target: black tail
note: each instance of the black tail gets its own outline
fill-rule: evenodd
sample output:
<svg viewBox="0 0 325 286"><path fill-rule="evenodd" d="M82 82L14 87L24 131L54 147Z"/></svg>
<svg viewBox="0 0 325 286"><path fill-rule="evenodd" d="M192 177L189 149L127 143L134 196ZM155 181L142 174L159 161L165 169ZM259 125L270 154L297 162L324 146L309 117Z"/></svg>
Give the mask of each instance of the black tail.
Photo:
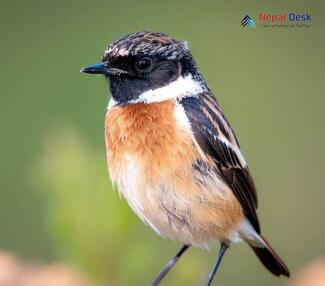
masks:
<svg viewBox="0 0 325 286"><path fill-rule="evenodd" d="M288 268L286 265L273 249L267 241L266 239L261 236L264 242L266 247L264 248L260 248L250 245L253 250L265 267L271 272L275 275L278 276L283 275L289 277L290 275Z"/></svg>

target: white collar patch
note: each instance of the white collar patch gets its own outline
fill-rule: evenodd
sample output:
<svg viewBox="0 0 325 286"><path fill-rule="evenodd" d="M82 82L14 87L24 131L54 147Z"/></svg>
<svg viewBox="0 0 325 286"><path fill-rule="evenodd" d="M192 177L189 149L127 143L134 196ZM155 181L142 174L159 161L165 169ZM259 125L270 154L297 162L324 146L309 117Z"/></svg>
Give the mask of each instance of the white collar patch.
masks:
<svg viewBox="0 0 325 286"><path fill-rule="evenodd" d="M200 93L206 89L200 82L193 79L192 75L188 75L185 77L180 77L174 81L165 86L143 92L138 99L134 100L134 103L138 103L140 102L147 103L151 103L164 101L169 99L173 99L196 95Z"/></svg>
<svg viewBox="0 0 325 286"><path fill-rule="evenodd" d="M174 81L165 86L155 89L151 89L140 94L138 98L134 100L129 101L128 104L145 103L149 104L152 103L165 101L171 99L177 99L186 97L195 96L201 93L206 90L206 87L200 82L194 79L191 74L184 77L179 77ZM109 103L108 108L115 106L117 103L112 97Z"/></svg>

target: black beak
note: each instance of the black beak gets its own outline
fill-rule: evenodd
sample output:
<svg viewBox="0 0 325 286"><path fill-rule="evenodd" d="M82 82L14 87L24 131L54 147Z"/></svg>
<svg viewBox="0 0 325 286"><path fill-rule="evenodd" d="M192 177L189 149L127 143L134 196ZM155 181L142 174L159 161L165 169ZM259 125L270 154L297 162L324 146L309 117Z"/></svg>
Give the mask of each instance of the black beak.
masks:
<svg viewBox="0 0 325 286"><path fill-rule="evenodd" d="M97 64L88 66L82 69L81 68L81 72L92 74L101 74L109 76L118 76L127 72L114 68L110 67L107 62Z"/></svg>

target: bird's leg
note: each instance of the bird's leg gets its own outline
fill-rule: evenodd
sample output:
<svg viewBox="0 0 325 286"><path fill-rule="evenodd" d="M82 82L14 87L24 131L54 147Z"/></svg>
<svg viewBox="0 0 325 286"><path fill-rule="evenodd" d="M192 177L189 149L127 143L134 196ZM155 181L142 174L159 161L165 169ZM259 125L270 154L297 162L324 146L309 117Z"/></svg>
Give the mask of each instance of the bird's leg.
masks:
<svg viewBox="0 0 325 286"><path fill-rule="evenodd" d="M220 248L218 258L209 276L208 282L207 282L206 286L210 286L217 271L222 260L223 256L227 249L229 247L227 243L223 242L222 241Z"/></svg>
<svg viewBox="0 0 325 286"><path fill-rule="evenodd" d="M186 250L191 246L189 245L183 245L183 246L178 252L165 266L151 285L151 286L155 286L159 285L161 281L169 271L175 264Z"/></svg>

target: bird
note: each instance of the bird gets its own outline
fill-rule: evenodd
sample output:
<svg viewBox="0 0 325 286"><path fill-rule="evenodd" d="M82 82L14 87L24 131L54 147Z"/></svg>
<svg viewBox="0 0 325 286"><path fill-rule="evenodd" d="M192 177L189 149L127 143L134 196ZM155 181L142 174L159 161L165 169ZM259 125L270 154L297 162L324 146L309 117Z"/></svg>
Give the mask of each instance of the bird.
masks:
<svg viewBox="0 0 325 286"><path fill-rule="evenodd" d="M138 217L160 236L180 242L183 246L155 278L151 286L157 286L179 259L191 246L203 247L214 241L220 242L218 256L205 285L211 285L226 251L229 247L244 241L250 246L264 266L276 276L290 276L288 268L262 234L257 214L257 194L252 176L242 153L234 131L200 71L190 51L186 41L179 41L163 33L143 31L129 34L109 44L105 50L100 63L85 67L80 71L89 74L102 74L108 81L111 95L107 108L105 123L105 138L108 169L111 180L117 184L118 190Z"/></svg>

